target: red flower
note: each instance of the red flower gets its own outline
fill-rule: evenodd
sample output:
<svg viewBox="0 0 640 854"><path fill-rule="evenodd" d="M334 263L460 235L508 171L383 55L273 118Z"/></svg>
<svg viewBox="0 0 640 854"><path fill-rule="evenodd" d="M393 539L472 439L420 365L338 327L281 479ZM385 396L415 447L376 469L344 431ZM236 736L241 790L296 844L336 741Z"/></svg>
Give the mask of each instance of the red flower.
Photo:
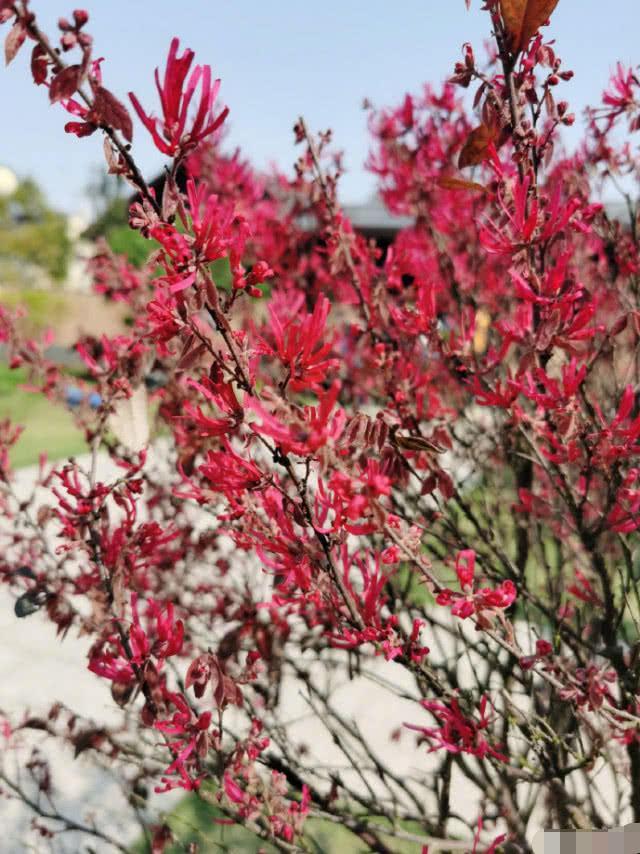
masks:
<svg viewBox="0 0 640 854"><path fill-rule="evenodd" d="M592 711L600 708L606 700L611 703L615 703L615 699L608 686L616 682L617 674L612 670L607 670L604 666L600 667L590 663L586 668L578 668L575 672L575 679L572 685L560 689L559 695L562 700L569 700L580 706L586 705Z"/></svg>
<svg viewBox="0 0 640 854"><path fill-rule="evenodd" d="M478 721L465 717L461 710L457 699L453 698L447 704L436 701L424 701L420 702L424 709L431 712L439 723L439 727L424 727L405 723L406 728L420 732L428 742L435 742L430 752L443 748L451 754L466 753L482 758L488 755L506 763L507 758L490 745L483 733L489 726L491 722L486 713L488 703L487 697L483 695L480 704Z"/></svg>
<svg viewBox="0 0 640 854"><path fill-rule="evenodd" d="M283 322L273 307L269 305L269 311L274 342L273 347L265 341L261 341L261 352L278 358L287 369L287 374L282 383L283 387L290 386L293 391L309 390L318 390L321 382L325 380L328 372L338 366L338 359L328 358L332 346L330 342L323 342L327 320L330 309L330 302L324 295L320 295L316 303L312 314L308 314L299 320L292 311L292 317Z"/></svg>
<svg viewBox="0 0 640 854"><path fill-rule="evenodd" d="M194 775L198 768L198 759L204 759L212 742L215 741L215 733L209 733L212 715L210 711L206 711L197 716L190 707L182 695L164 690L164 701L167 707L174 707L175 711L169 718L155 722L155 728L174 739L170 744L175 759L165 770L161 778L162 786L154 787L157 794L180 787L188 791L199 788L202 778Z"/></svg>
<svg viewBox="0 0 640 854"><path fill-rule="evenodd" d="M455 567L460 585L463 590L467 587L471 587L473 583L475 568L475 562L476 556L473 550L468 549L458 553Z"/></svg>
<svg viewBox="0 0 640 854"><path fill-rule="evenodd" d="M568 586L567 590L571 595L592 606L603 606L602 600L590 581L579 569L575 569L575 582Z"/></svg>
<svg viewBox="0 0 640 854"><path fill-rule="evenodd" d="M614 118L623 113L627 112L630 116L640 108L638 97L640 93L640 83L636 75L631 68L626 68L618 61L615 72L610 78L610 88L603 93L603 102L609 109L604 112L604 117ZM640 124L640 118L636 118L635 124L630 121L630 130L636 130Z"/></svg>
<svg viewBox="0 0 640 854"><path fill-rule="evenodd" d="M243 701L243 696L240 688L236 682L226 674L223 662L215 655L208 653L197 657L191 663L187 671L185 682L185 690L188 690L193 684L196 697L200 699L204 695L206 688L210 683L214 701L217 707L223 709L230 703L241 708Z"/></svg>
<svg viewBox="0 0 640 854"><path fill-rule="evenodd" d="M156 84L160 97L163 115L161 120L145 112L135 94L130 92L129 97L140 119L151 135L157 148L167 156L183 155L220 127L228 115L228 107L224 108L216 117L213 113L213 107L220 85L220 80L213 81L210 65L196 65L189 77L189 72L194 56L193 50L185 50L182 56L178 57L179 40L175 37L171 43L163 82L161 84L158 68L155 73ZM188 109L200 83L200 103L191 127L187 129Z"/></svg>
<svg viewBox="0 0 640 854"><path fill-rule="evenodd" d="M530 670L539 659L547 657L552 653L553 649L551 644L547 640L541 639L536 640L536 649L535 654L528 656L524 656L520 658L520 666L525 670Z"/></svg>
<svg viewBox="0 0 640 854"><path fill-rule="evenodd" d="M451 606L452 615L465 619L475 613L486 622L482 612L508 608L515 601L517 593L514 583L510 580L505 580L496 589L484 588L474 591L475 553L472 549L459 552L456 561L456 573L463 592L457 593L448 588L442 589L436 598L437 604Z"/></svg>
<svg viewBox="0 0 640 854"><path fill-rule="evenodd" d="M234 240L246 236L247 226L242 218L235 215L233 202L220 200L217 195L208 193L206 187L202 185L197 186L194 180L190 179L187 183L187 194L192 228L195 239L193 245L199 256L209 262L223 257L228 254Z"/></svg>
<svg viewBox="0 0 640 854"><path fill-rule="evenodd" d="M212 490L225 493L230 502L237 503L243 491L255 489L261 486L264 480L264 475L260 468L250 459L245 459L234 451L229 442L225 440L222 450L209 451L204 463L200 467L200 471L204 477L210 481Z"/></svg>

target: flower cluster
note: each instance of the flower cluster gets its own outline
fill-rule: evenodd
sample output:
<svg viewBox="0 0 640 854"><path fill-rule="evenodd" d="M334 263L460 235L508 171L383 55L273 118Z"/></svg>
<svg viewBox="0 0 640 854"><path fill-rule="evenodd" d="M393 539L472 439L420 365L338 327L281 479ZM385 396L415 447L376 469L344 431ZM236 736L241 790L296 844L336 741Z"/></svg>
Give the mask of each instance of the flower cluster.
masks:
<svg viewBox="0 0 640 854"><path fill-rule="evenodd" d="M53 464L42 454L27 491L11 469L22 430L9 419L0 423L0 579L15 598L15 619L46 617L62 637L73 631L86 644L89 670L116 705L109 723L81 719L61 701L40 714L1 718L9 754L33 729L111 765L145 827L154 806L140 807L145 791L183 789L215 802L219 817L283 848L307 849L307 815L338 822L369 850L390 850L411 831L411 842L466 836L470 849L494 851L507 833L515 851L531 845L534 794L549 827L640 820L640 682L637 586L640 518L640 228L631 188L640 180L638 74L618 65L599 107L588 112L585 139L571 154L558 143L574 116L560 94L571 79L545 27L558 2L489 0L483 4L492 38L486 60L468 43L448 80L369 113L372 148L368 162L390 220L380 234L356 227L339 205L338 187L343 168L328 131L315 137L301 118L294 127L299 153L292 174L258 172L220 139L228 109L215 108L221 82L173 38L163 74L155 72L161 110L154 116L130 93L134 112L167 162L161 178L148 184L135 159L132 115L106 86L109 64L96 56L83 9L58 22L58 43L49 41L28 1L0 2L9 63L30 43L32 78L69 117L65 130L78 137L103 135L107 170L135 188L127 218L149 255L139 269L100 243L90 266L97 295L127 309L120 333L81 337L75 344L82 377L47 358L52 335L33 337L22 313L0 305L0 344L26 390L64 408L86 443L87 453ZM56 826L124 847L101 821L80 827L56 813L49 767L38 752L2 784ZM403 733L401 702L431 714L432 725L407 724L433 752L429 774L416 774L416 755L389 744L371 709L382 709L396 743ZM619 779L619 797L586 797L605 763ZM145 828L158 854L180 833L164 820ZM629 217L620 219L601 199L622 186ZM20 783L26 772L48 799L34 799ZM477 798L460 794L461 775Z"/></svg>
<svg viewBox="0 0 640 854"><path fill-rule="evenodd" d="M452 614L461 618L467 618L474 614L479 616L487 612L506 609L514 603L517 594L515 584L509 579L505 580L495 589L488 588L474 589L474 580L476 555L473 550L465 550L457 554L455 568L462 592L455 592L448 588L444 588L437 596L436 601L439 605L446 605L451 607Z"/></svg>
<svg viewBox="0 0 640 854"><path fill-rule="evenodd" d="M216 131L226 119L229 110L225 107L216 117L213 110L220 86L220 79L213 80L211 67L197 65L190 71L195 53L188 49L179 57L179 40L175 38L171 41L164 77L161 83L158 68L154 74L162 110L162 118L160 119L146 113L134 93L128 94L138 116L151 136L158 150L168 156L183 155ZM199 86L200 92L196 113L193 120L189 120L189 109Z"/></svg>

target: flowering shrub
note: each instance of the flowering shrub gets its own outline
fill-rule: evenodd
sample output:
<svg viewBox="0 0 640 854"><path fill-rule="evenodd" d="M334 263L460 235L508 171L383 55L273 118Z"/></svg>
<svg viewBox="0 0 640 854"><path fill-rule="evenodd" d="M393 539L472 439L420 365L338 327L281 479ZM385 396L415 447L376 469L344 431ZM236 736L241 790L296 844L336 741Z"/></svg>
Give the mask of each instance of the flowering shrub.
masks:
<svg viewBox="0 0 640 854"><path fill-rule="evenodd" d="M571 156L560 147L560 130L575 118L558 94L570 79L545 28L558 0L484 0L492 41L484 63L468 43L448 82L369 115L373 143L369 164L388 210L412 219L385 250L356 232L336 201L341 168L328 133L314 138L301 118L294 130L301 151L293 176L257 174L238 154L225 154L219 136L228 109L215 106L220 83L173 39L164 72L155 72L160 104L156 111L129 94L136 115L168 162L161 192L150 189L134 159L134 125L128 107L107 88L108 62L95 60L86 11L60 21L59 47L42 32L27 0L0 0L7 62L30 46L33 81L74 118L64 129L80 137L102 132L108 170L133 185L130 226L149 240L150 259L141 272L103 250L92 261L97 291L130 307L129 334L77 342L94 390L78 388L73 410L91 448L90 460L40 465L27 501L14 488L8 453L20 430L7 421L0 432L3 533L0 572L22 618L41 611L65 635L87 636L88 667L122 711L118 726L79 718L55 695L48 714L3 719L3 787L41 815L36 826L44 836L79 831L121 851L125 844L108 824L71 822L55 808L55 773L38 752L28 763L29 781L11 771L12 748L31 727L110 764L158 852L171 845L172 829L138 793L147 782L159 793L180 788L215 803L224 814L282 850L309 850L304 819L323 818L347 827L367 849L384 852L409 842L424 850L527 850L535 827L598 828L640 818L639 534L640 520L640 211L631 190L639 181L640 77L619 65L599 107L588 112L584 141ZM0 329L12 366L29 369L31 388L68 407L68 379L44 357L44 342L20 339L10 312L1 309ZM336 680L366 681L385 693L386 732L376 738L335 699ZM146 388L155 402L162 435L153 443L128 443L110 430L112 414ZM302 691L314 720L314 741L302 750L292 734L290 703ZM598 200L609 185L622 187L628 215L618 222ZM410 769L381 758L385 742L413 744ZM314 742L327 733L339 759L314 752ZM105 455L115 463L116 476L98 475Z"/></svg>

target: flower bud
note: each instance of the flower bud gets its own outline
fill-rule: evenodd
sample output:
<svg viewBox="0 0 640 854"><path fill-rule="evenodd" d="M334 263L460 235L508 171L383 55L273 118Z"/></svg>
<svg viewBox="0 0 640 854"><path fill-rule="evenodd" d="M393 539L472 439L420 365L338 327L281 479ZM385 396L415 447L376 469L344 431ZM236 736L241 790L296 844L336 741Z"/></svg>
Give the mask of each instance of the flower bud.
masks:
<svg viewBox="0 0 640 854"><path fill-rule="evenodd" d="M609 333L611 337L615 337L626 329L628 321L628 316L625 314L618 318L611 328L610 333Z"/></svg>
<svg viewBox="0 0 640 854"><path fill-rule="evenodd" d="M89 18L89 15L87 11L82 9L77 9L73 11L73 16L77 27L80 28L86 24Z"/></svg>
<svg viewBox="0 0 640 854"><path fill-rule="evenodd" d="M538 639L536 643L536 655L539 657L543 657L547 656L551 654L553 650L551 643L549 641L542 639Z"/></svg>
<svg viewBox="0 0 640 854"><path fill-rule="evenodd" d="M71 49L75 46L77 42L77 38L74 32L66 32L61 38L61 45L64 51L67 51Z"/></svg>

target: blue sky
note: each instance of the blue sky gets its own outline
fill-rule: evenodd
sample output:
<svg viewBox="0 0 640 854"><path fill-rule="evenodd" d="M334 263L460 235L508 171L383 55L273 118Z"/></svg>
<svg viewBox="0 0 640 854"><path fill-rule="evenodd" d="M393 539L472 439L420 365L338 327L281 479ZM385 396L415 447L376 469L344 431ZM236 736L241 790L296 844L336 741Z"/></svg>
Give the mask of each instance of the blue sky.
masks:
<svg viewBox="0 0 640 854"><path fill-rule="evenodd" d="M488 32L488 16L480 11L481 0L474 0L468 13L463 0L326 0L317 3L288 0L93 0L89 30L95 37L96 55L107 57L103 67L106 85L123 99L131 84L145 106L156 106L152 75L155 65L162 65L172 35L196 51L197 61L210 63L222 82L221 99L231 108L227 146L239 146L260 168L274 162L287 169L296 157L291 130L296 117L303 113L311 129L333 128L336 145L345 151L348 172L342 183L342 199L351 202L365 199L373 190L373 181L363 168L369 145L362 102L365 96L378 106L398 103L404 93L417 91L423 81L439 82L449 75L465 41L471 41L478 56ZM0 68L0 101L3 117L0 144L0 163L39 180L54 205L73 212L87 206L85 189L93 169L101 164L101 144L97 136L78 141L61 130L67 117L61 108L48 106L45 90L31 84L26 49L7 70ZM640 6L637 0L560 0L550 30L556 40L556 49L577 76L557 97L566 97L578 113L601 92L616 61L640 64ZM149 175L163 163L138 123L134 138L135 156ZM32 0L32 6L51 33L58 15L69 11L56 0Z"/></svg>

